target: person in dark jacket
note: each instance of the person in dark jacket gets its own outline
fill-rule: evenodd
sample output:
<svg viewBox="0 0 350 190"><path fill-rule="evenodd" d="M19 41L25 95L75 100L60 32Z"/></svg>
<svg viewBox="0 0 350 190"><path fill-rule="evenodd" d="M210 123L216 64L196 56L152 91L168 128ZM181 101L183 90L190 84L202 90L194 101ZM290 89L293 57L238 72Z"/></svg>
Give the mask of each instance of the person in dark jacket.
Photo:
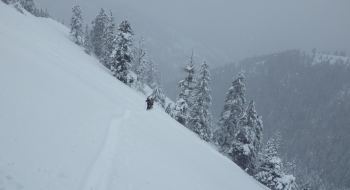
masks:
<svg viewBox="0 0 350 190"><path fill-rule="evenodd" d="M151 109L151 101L147 96L147 101L146 99L147 105L147 110Z"/></svg>

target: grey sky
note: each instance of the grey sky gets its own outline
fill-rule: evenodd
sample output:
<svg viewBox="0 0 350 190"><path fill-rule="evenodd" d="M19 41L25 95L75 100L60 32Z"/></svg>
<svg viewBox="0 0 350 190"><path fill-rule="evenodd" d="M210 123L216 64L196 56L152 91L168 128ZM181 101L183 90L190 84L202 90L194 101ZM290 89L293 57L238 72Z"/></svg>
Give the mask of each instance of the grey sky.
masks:
<svg viewBox="0 0 350 190"><path fill-rule="evenodd" d="M119 18L128 17L135 19L146 16L155 22L160 21L206 46L214 46L220 49L229 57L230 61L236 61L254 55L272 53L296 48L309 52L315 47L319 51L334 53L336 51L346 51L350 56L350 0L344 0L229 0L162 0L94 0L35 0L38 6L46 7L56 17L65 18L67 24L71 15L71 7L76 4L82 7L84 18L91 19L97 15L101 7L113 10ZM125 10L132 10L131 13Z"/></svg>

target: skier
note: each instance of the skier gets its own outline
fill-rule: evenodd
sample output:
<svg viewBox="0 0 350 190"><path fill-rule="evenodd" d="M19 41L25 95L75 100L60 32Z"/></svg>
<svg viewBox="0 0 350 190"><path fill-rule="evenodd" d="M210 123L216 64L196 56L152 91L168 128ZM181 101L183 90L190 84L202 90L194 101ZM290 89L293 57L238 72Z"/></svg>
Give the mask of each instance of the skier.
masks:
<svg viewBox="0 0 350 190"><path fill-rule="evenodd" d="M147 110L151 109L151 100L149 98L148 96L146 101L147 103Z"/></svg>
<svg viewBox="0 0 350 190"><path fill-rule="evenodd" d="M151 107L149 108L153 108L154 100L152 97L150 102L151 104L150 105Z"/></svg>

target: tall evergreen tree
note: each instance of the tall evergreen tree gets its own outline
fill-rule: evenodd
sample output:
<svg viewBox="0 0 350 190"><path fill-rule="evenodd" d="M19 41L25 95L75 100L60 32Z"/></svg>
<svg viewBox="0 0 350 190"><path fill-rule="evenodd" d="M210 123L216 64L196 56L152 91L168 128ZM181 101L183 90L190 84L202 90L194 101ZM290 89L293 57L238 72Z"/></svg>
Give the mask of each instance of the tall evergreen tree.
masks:
<svg viewBox="0 0 350 190"><path fill-rule="evenodd" d="M83 27L83 21L82 14L81 10L79 6L75 6L72 8L73 14L73 15L71 19L71 29L70 34L71 34L73 38L75 43L79 45L82 45L83 40L84 36Z"/></svg>
<svg viewBox="0 0 350 190"><path fill-rule="evenodd" d="M193 91L193 104L190 115L191 115L189 122L189 128L197 134L198 134L201 139L208 141L211 139L212 135L211 131L212 127L212 116L210 110L212 97L211 99L211 89L209 84L211 77L208 65L205 60L201 66L198 74L196 86Z"/></svg>
<svg viewBox="0 0 350 190"><path fill-rule="evenodd" d="M182 70L186 75L184 80L181 80L178 85L181 89L181 91L177 98L177 102L175 103L174 112L174 116L177 121L183 125L187 127L188 122L190 118L190 108L192 105L192 92L194 87L196 83L195 77L195 73L194 62L195 62L193 52L192 52L191 56L186 65Z"/></svg>
<svg viewBox="0 0 350 190"><path fill-rule="evenodd" d="M244 170L246 170L250 175L254 174L256 167L256 162L262 139L262 122L261 117L257 116L253 99L249 104L244 114L240 119L238 124L238 128L237 132L234 137L233 144L232 148L229 150L228 155L232 158L234 162Z"/></svg>
<svg viewBox="0 0 350 190"><path fill-rule="evenodd" d="M111 64L113 64L113 55L116 48L116 40L115 27L116 29L115 23L115 19L111 10L110 11L110 16L108 17L107 18L103 32L101 41L102 47L100 56L100 60L104 66L105 65L107 68L111 69Z"/></svg>
<svg viewBox="0 0 350 190"><path fill-rule="evenodd" d="M225 102L218 124L219 128L215 131L214 135L214 139L215 143L219 148L220 152L227 155L232 147L233 143L234 137L237 131L237 127L239 120L244 114L244 107L246 100L244 96L245 91L244 78L243 74L239 73L239 75L234 78L227 94Z"/></svg>
<svg viewBox="0 0 350 190"><path fill-rule="evenodd" d="M131 49L132 45L132 41L133 31L128 20L125 20L120 23L118 30L119 31L116 40L116 49L114 55L114 61L111 65L111 69L112 71L114 76L119 80L128 85L132 84L134 79L130 76L131 64L133 57Z"/></svg>
<svg viewBox="0 0 350 190"><path fill-rule="evenodd" d="M86 25L84 35L84 44L85 52L89 55L91 55L92 51L92 47L91 36L90 32L89 27L90 26Z"/></svg>
<svg viewBox="0 0 350 190"><path fill-rule="evenodd" d="M260 164L259 171L254 177L256 179L260 182L273 190L293 190L297 188L295 181L295 177L292 175L288 175L283 172L283 164L282 159L278 157L277 153L280 139L278 137L272 138L270 139L265 146L262 152Z"/></svg>
<svg viewBox="0 0 350 190"><path fill-rule="evenodd" d="M139 40L138 45L138 46L139 47L135 48L135 58L133 64L132 70L134 71L137 76L137 78L135 82L135 86L136 90L140 91L144 93L144 89L146 81L147 63L146 58L147 52L145 48L144 41L144 37L143 37Z"/></svg>
<svg viewBox="0 0 350 190"><path fill-rule="evenodd" d="M102 48L102 38L104 33L105 27L106 24L108 20L108 16L106 14L104 9L102 7L101 10L92 23L91 40L92 41L93 51L97 57L100 57Z"/></svg>
<svg viewBox="0 0 350 190"><path fill-rule="evenodd" d="M158 78L159 71L158 70L158 66L156 62L154 62L152 57L149 57L148 60L145 65L146 65L145 70L145 76L144 81L145 79L145 84L147 84L150 88L154 89L153 86L154 88L156 84L159 84L157 80Z"/></svg>

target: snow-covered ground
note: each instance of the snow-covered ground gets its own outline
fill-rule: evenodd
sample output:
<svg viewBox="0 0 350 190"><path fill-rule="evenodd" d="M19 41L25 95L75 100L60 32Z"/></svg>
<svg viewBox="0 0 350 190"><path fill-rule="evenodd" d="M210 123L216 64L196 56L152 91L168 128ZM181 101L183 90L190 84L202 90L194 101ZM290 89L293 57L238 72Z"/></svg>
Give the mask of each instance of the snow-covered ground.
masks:
<svg viewBox="0 0 350 190"><path fill-rule="evenodd" d="M343 62L345 64L350 64L350 58L345 56L339 56L323 54L316 54L314 59L312 63L313 65L318 64L322 62L329 62L330 65L331 63L331 65L336 63L337 62Z"/></svg>
<svg viewBox="0 0 350 190"><path fill-rule="evenodd" d="M246 174L237 166L220 154L212 147L172 119L157 106L151 111L145 111L145 96L129 88L112 77L108 72L94 57L86 55L83 50L69 39L69 29L50 19L36 18L28 14L24 15L0 2L0 141L0 190L24 189L33 190L98 190L119 189L152 190L177 189L200 190L227 189L244 190L267 189Z"/></svg>

